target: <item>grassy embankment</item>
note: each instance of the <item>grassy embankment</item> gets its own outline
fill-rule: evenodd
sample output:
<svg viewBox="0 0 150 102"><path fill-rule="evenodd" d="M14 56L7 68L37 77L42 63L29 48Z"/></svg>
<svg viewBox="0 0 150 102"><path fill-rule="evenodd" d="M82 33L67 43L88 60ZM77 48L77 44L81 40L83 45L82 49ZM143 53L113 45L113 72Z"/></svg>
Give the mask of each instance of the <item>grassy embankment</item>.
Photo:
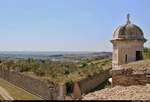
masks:
<svg viewBox="0 0 150 102"><path fill-rule="evenodd" d="M2 79L0 79L0 86L4 88L11 96L12 98L13 96L14 100L43 100L41 98L30 93L24 90L23 89L16 86ZM0 95L0 99L2 99L3 101L3 99Z"/></svg>

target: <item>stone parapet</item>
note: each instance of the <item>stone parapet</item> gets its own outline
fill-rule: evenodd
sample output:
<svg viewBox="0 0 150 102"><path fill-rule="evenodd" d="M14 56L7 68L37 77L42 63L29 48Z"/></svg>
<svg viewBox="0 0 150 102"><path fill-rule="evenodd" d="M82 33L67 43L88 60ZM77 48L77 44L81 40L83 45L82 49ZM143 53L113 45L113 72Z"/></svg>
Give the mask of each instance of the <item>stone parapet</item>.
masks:
<svg viewBox="0 0 150 102"><path fill-rule="evenodd" d="M120 85L124 86L137 85L141 85L150 84L150 69L142 70L134 70L131 68L126 68L128 69L124 68L121 68L123 69L118 69L112 70L112 84L113 86Z"/></svg>

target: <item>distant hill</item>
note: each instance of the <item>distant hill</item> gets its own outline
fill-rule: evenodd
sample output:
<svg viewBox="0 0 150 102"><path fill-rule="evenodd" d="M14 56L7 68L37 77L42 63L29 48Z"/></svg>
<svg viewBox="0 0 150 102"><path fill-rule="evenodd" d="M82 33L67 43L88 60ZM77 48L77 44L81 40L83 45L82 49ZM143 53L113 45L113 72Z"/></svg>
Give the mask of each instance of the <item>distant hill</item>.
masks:
<svg viewBox="0 0 150 102"><path fill-rule="evenodd" d="M69 61L80 60L82 58L87 58L102 57L111 57L112 55L112 53L110 52L94 52L78 51L60 51L52 52L48 52L44 51L46 52L38 51L40 52L36 51L38 52L34 51L0 51L0 58L3 59L10 59L21 58L25 59L29 58L42 59L51 59L55 61L57 60L58 62L58 60L65 61L63 60Z"/></svg>

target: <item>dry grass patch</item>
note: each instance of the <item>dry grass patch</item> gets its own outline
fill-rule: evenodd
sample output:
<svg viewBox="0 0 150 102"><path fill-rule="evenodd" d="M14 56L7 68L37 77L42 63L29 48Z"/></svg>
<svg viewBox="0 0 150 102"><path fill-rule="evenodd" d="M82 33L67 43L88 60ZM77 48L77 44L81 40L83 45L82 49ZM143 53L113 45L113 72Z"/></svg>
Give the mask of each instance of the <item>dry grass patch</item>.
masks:
<svg viewBox="0 0 150 102"><path fill-rule="evenodd" d="M30 93L24 90L23 89L16 86L2 79L0 79L0 86L4 88L14 99L15 100L43 100L41 98ZM1 96L0 98L1 100Z"/></svg>
<svg viewBox="0 0 150 102"><path fill-rule="evenodd" d="M121 65L121 68L129 69L138 70L143 70L150 69L150 60L146 59L148 60L144 60L132 62L127 64Z"/></svg>

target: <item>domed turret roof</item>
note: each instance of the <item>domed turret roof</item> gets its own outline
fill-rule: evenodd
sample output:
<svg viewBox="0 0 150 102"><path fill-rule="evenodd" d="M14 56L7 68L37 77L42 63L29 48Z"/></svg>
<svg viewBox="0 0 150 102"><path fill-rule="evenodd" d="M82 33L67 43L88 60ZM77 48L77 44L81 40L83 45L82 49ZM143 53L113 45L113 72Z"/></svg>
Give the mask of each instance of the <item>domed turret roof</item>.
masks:
<svg viewBox="0 0 150 102"><path fill-rule="evenodd" d="M111 40L126 40L124 39L133 40L141 40L146 41L145 37L144 39L144 34L140 27L136 26L138 25L132 24L131 23L129 19L129 15L128 13L127 18L126 24L118 27L117 28L114 32L113 35L113 39Z"/></svg>

